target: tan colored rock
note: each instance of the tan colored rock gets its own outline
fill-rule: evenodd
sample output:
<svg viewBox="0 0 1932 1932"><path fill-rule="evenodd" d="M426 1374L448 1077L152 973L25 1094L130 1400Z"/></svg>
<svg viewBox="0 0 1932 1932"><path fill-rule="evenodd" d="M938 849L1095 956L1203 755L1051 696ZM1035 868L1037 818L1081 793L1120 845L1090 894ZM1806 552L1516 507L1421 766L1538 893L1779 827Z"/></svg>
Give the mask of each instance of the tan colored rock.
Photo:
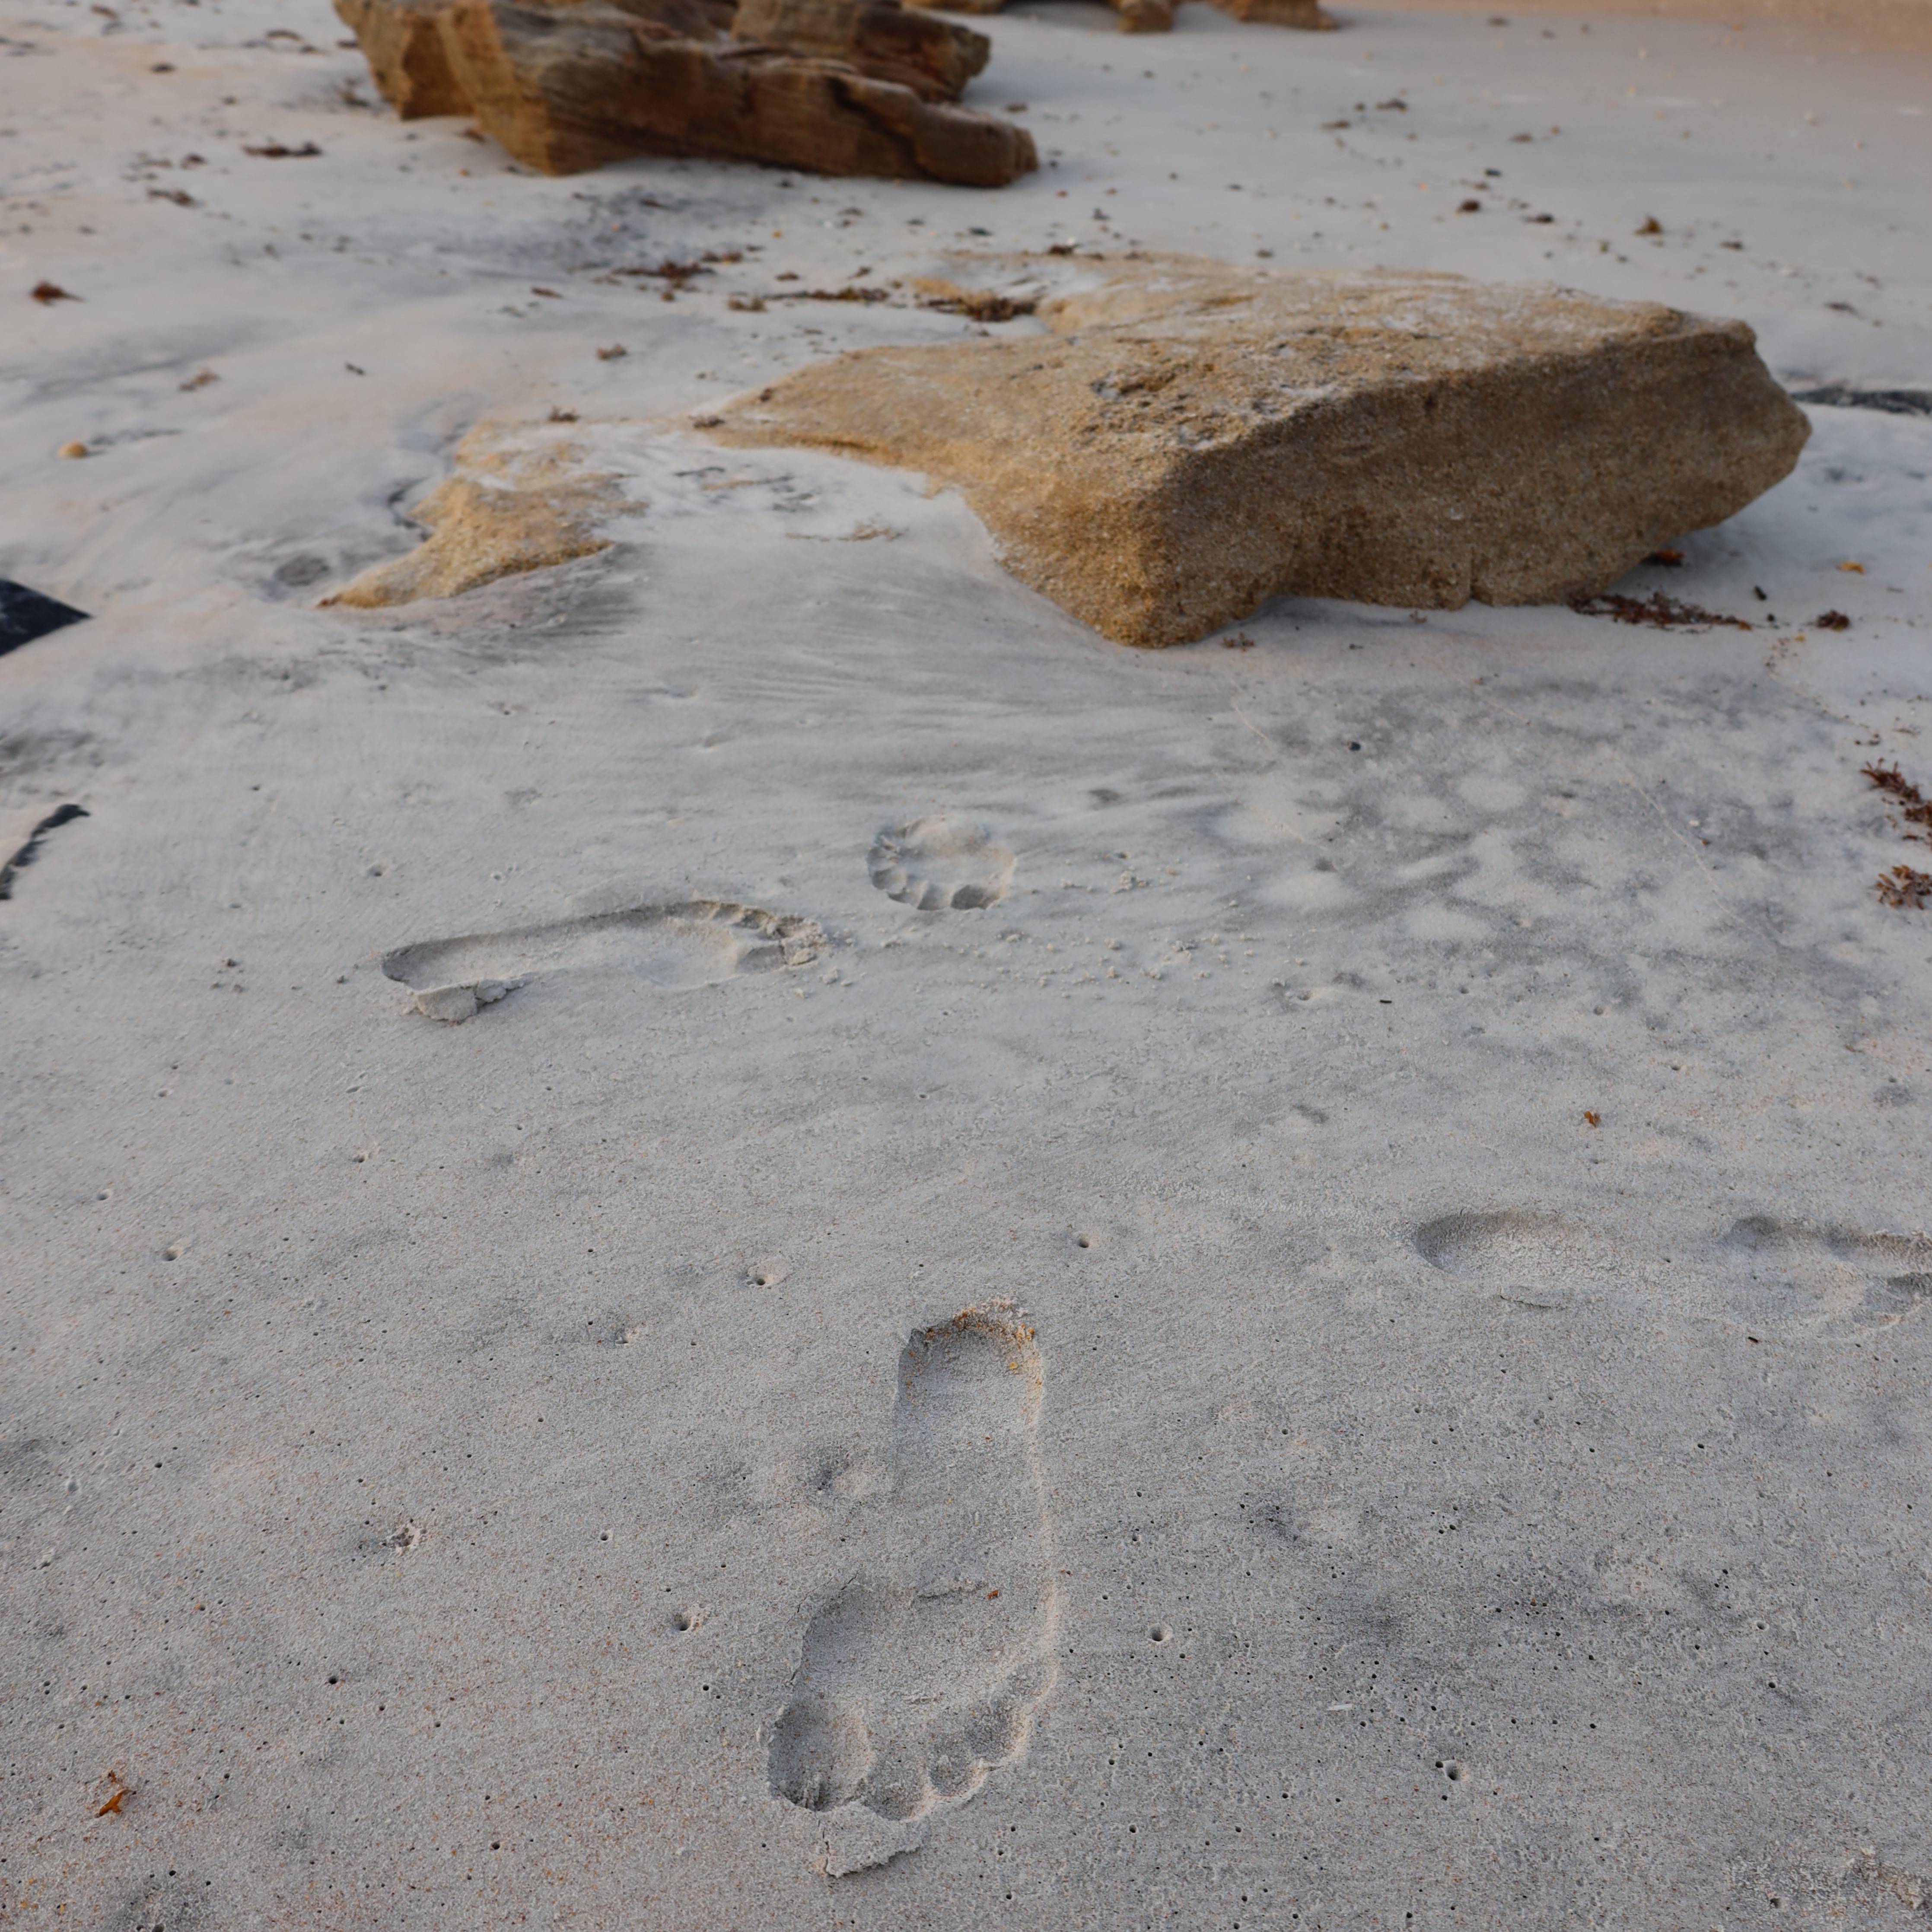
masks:
<svg viewBox="0 0 1932 1932"><path fill-rule="evenodd" d="M554 566L610 547L597 531L602 519L622 512L626 502L615 478L584 470L582 451L568 441L529 440L526 432L482 424L467 434L454 453L456 472L409 514L431 533L418 549L371 568L323 602L360 608L386 608L423 598L450 597L508 575Z"/></svg>
<svg viewBox="0 0 1932 1932"><path fill-rule="evenodd" d="M472 112L468 88L457 78L446 44L446 23L452 0L334 0L338 14L356 34L378 90L404 120ZM619 10L694 39L716 40L728 34L735 10L734 0L609 0ZM581 3L581 0L529 0L529 4L556 10Z"/></svg>
<svg viewBox="0 0 1932 1932"><path fill-rule="evenodd" d="M1214 3L1239 20L1307 29L1328 30L1338 24L1315 0L1214 0ZM1123 32L1155 32L1170 31L1174 23L1175 0L1113 0ZM905 4L914 8L940 7L948 11L980 14L1000 12L1005 0L905 0Z"/></svg>
<svg viewBox="0 0 1932 1932"><path fill-rule="evenodd" d="M849 64L712 38L717 9L707 0L586 0L540 6L508 0L339 0L370 59L372 76L402 112L468 111L517 158L548 173L574 172L639 152L748 159L820 173L928 178L978 186L1002 185L1038 166L1031 136L1011 122L922 98L912 87L862 73ZM949 70L936 51L945 37L926 33L928 77ZM952 70L970 56L953 40Z"/></svg>
<svg viewBox="0 0 1932 1932"><path fill-rule="evenodd" d="M441 17L447 10L448 0L335 0L337 13L356 36L378 90L403 120L469 112L470 100L451 70L441 32Z"/></svg>
<svg viewBox="0 0 1932 1932"><path fill-rule="evenodd" d="M1268 597L1291 593L1432 608L1553 602L1600 592L1660 544L1727 518L1791 472L1809 428L1766 370L1745 326L1544 286L1487 286L1447 274L1258 274L1190 258L1116 259L1088 268L1037 304L1044 334L863 351L810 367L726 406L713 435L736 445L802 444L919 470L962 490L1018 576L1111 638L1144 646L1188 641L1246 616Z"/></svg>
<svg viewBox="0 0 1932 1932"><path fill-rule="evenodd" d="M458 74L470 86L479 122L517 157L549 172L569 172L636 152L752 159L825 174L929 178L975 185L1001 185L1038 165L1030 136L1014 124L965 109L923 100L909 88L869 78L843 64L748 45L712 46L667 34L598 3L549 12L496 0L454 0L446 29Z"/></svg>
<svg viewBox="0 0 1932 1932"><path fill-rule="evenodd" d="M1338 22L1314 0L1212 0L1212 3L1239 20L1314 31L1334 30Z"/></svg>
<svg viewBox="0 0 1932 1932"><path fill-rule="evenodd" d="M900 4L898 0L740 0L732 30L736 39L850 64L872 78L898 82L928 100L956 100L970 80L983 70L991 55L991 42L985 35Z"/></svg>

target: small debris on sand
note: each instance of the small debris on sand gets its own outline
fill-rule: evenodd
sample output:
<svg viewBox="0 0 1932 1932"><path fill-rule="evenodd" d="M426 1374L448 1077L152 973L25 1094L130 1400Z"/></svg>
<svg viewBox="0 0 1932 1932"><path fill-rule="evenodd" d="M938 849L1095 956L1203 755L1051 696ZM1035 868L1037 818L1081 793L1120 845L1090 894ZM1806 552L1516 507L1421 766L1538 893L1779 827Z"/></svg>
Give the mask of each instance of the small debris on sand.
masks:
<svg viewBox="0 0 1932 1932"><path fill-rule="evenodd" d="M1932 905L1932 874L1901 864L1880 876L1875 887L1884 904L1898 909L1924 909Z"/></svg>
<svg viewBox="0 0 1932 1932"><path fill-rule="evenodd" d="M1004 322L1034 313L1036 304L1033 298L987 290L965 289L949 281L935 278L917 278L911 284L925 308L963 315L978 322Z"/></svg>
<svg viewBox="0 0 1932 1932"><path fill-rule="evenodd" d="M60 301L80 301L83 299L50 280L42 280L31 291L32 299L44 305L50 305Z"/></svg>
<svg viewBox="0 0 1932 1932"><path fill-rule="evenodd" d="M1721 626L1748 631L1754 628L1748 621L1712 612L1658 592L1645 600L1612 592L1570 599L1571 608L1582 615L1609 616L1620 622L1668 629Z"/></svg>
<svg viewBox="0 0 1932 1932"><path fill-rule="evenodd" d="M1862 772L1873 785L1888 794L1896 802L1907 821L1932 827L1932 802L1925 801L1917 784L1905 777L1896 764L1888 767L1874 762L1862 767Z"/></svg>

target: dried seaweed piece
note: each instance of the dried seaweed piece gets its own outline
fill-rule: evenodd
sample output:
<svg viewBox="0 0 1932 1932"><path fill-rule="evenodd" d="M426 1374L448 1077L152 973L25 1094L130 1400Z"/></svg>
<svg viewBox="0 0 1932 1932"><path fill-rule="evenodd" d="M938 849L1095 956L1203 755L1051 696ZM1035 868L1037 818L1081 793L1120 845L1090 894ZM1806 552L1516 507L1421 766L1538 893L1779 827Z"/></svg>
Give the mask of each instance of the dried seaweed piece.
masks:
<svg viewBox="0 0 1932 1932"><path fill-rule="evenodd" d="M1876 882L1876 889L1884 904L1897 908L1924 909L1932 905L1932 875L1904 864L1892 867L1888 874L1882 874Z"/></svg>
<svg viewBox="0 0 1932 1932"><path fill-rule="evenodd" d="M1035 313L1037 304L1035 298L1006 296L992 290L968 289L940 279L926 278L914 282L922 307L942 312L960 314L978 322L1002 322Z"/></svg>
<svg viewBox="0 0 1932 1932"><path fill-rule="evenodd" d="M1834 610L1828 610L1814 619L1813 622L1816 628L1840 632L1846 630L1850 627L1850 619L1844 614Z"/></svg>
<svg viewBox="0 0 1932 1932"><path fill-rule="evenodd" d="M277 140L259 146L244 146L244 154L256 158L320 158L323 152L310 140L296 147L290 147Z"/></svg>
<svg viewBox="0 0 1932 1932"><path fill-rule="evenodd" d="M1612 592L1571 600L1571 608L1582 615L1607 616L1620 622L1669 629L1697 626L1725 626L1748 632L1754 628L1748 621L1712 612L1656 592L1648 599L1636 599Z"/></svg>
<svg viewBox="0 0 1932 1932"><path fill-rule="evenodd" d="M662 279L677 288L694 278L712 272L710 268L703 259L684 262L668 258L655 266L643 266L616 270L616 274L625 276Z"/></svg>
<svg viewBox="0 0 1932 1932"><path fill-rule="evenodd" d="M1888 767L1875 761L1862 766L1861 772L1876 788L1891 794L1906 805L1922 803L1922 794L1916 783L1905 778L1896 763Z"/></svg>
<svg viewBox="0 0 1932 1932"><path fill-rule="evenodd" d="M1907 822L1932 826L1932 801L1925 800L1916 784L1905 778L1896 764L1888 767L1874 763L1862 767L1862 772L1875 787L1892 795Z"/></svg>
<svg viewBox="0 0 1932 1932"><path fill-rule="evenodd" d="M834 302L872 304L889 300L890 291L884 288L866 288L848 286L835 290L821 289L790 291L770 298L773 300Z"/></svg>

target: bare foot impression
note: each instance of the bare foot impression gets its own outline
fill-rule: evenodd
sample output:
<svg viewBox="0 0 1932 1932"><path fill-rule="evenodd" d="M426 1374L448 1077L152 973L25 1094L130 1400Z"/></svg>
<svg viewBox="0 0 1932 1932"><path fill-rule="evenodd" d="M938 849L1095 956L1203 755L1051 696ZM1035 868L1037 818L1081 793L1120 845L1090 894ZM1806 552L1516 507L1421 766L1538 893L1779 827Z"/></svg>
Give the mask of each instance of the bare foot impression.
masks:
<svg viewBox="0 0 1932 1932"><path fill-rule="evenodd" d="M418 943L391 952L381 962L385 976L408 986L415 1010L434 1019L458 1024L536 978L564 972L600 969L624 973L660 989L676 990L718 983L744 973L802 966L819 958L826 944L823 930L812 921L734 903L700 900L668 904L630 904L523 928Z"/></svg>
<svg viewBox="0 0 1932 1932"><path fill-rule="evenodd" d="M1606 1273L1611 1264L1606 1246L1592 1232L1552 1213L1508 1210L1450 1214L1416 1228L1412 1242L1423 1258L1444 1274L1472 1281L1502 1300L1534 1308L1556 1310L1568 1306L1576 1292Z"/></svg>
<svg viewBox="0 0 1932 1932"><path fill-rule="evenodd" d="M833 1877L879 1864L922 1844L928 1814L965 1802L1026 1746L1034 1708L1054 1682L1058 1605L1050 1534L1035 1438L1042 1374L1034 1331L1008 1302L992 1302L912 1334L902 1352L886 1455L891 1478L872 1538L877 1556L822 1601L803 1632L784 1706L769 1731L768 1779L772 1794L811 1816L814 1864Z"/></svg>
<svg viewBox="0 0 1932 1932"><path fill-rule="evenodd" d="M880 832L868 856L871 883L893 900L921 910L980 909L1006 897L1016 863L1013 853L992 843L984 827L944 814L934 814Z"/></svg>
<svg viewBox="0 0 1932 1932"><path fill-rule="evenodd" d="M1903 1316L1932 1296L1932 1239L1924 1234L1872 1232L1768 1216L1748 1216L1733 1222L1723 1243L1734 1259L1749 1269L1753 1281L1784 1282L1815 1296L1825 1312L1858 1322L1881 1322Z"/></svg>

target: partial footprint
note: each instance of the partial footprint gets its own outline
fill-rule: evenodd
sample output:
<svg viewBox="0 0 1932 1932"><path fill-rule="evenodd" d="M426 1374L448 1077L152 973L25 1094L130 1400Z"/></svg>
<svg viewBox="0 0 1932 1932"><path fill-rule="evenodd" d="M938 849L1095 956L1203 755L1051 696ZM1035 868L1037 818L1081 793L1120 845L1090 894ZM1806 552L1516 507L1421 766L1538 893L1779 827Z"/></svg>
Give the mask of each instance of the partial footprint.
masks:
<svg viewBox="0 0 1932 1932"><path fill-rule="evenodd" d="M385 975L410 987L416 1011L454 1024L539 976L590 969L620 970L661 989L674 990L716 983L746 972L806 965L818 958L826 948L825 934L814 922L736 904L702 900L670 904L632 904L512 931L419 943L389 952L381 962Z"/></svg>
<svg viewBox="0 0 1932 1932"><path fill-rule="evenodd" d="M1501 1299L1533 1308L1556 1309L1569 1306L1576 1290L1612 1266L1606 1244L1592 1232L1554 1213L1519 1210L1454 1213L1424 1224L1412 1236L1413 1244L1426 1260L1444 1274L1475 1282Z"/></svg>
<svg viewBox="0 0 1932 1932"><path fill-rule="evenodd" d="M818 1608L804 1632L788 1701L771 1730L767 1771L772 1792L812 1815L815 1864L832 1876L878 1864L922 1841L922 1820L937 1808L962 1803L1025 1747L1034 1708L1054 1682L1058 1605L1051 1539L1035 1438L1042 1375L1034 1332L1008 1303L993 1302L913 1334L902 1352L886 1454L890 1486L874 1502L874 1564L850 1576Z"/></svg>
<svg viewBox="0 0 1932 1932"><path fill-rule="evenodd" d="M1013 853L990 842L986 829L963 820L936 814L879 833L868 857L871 882L893 900L922 910L980 908L993 904L1007 896L1016 862Z"/></svg>
<svg viewBox="0 0 1932 1932"><path fill-rule="evenodd" d="M1809 1292L1835 1314L1870 1318L1897 1318L1932 1297L1932 1240L1921 1234L1906 1235L1868 1232L1768 1216L1750 1216L1735 1222L1724 1238L1724 1246L1736 1259L1750 1267L1754 1280L1767 1273Z"/></svg>

